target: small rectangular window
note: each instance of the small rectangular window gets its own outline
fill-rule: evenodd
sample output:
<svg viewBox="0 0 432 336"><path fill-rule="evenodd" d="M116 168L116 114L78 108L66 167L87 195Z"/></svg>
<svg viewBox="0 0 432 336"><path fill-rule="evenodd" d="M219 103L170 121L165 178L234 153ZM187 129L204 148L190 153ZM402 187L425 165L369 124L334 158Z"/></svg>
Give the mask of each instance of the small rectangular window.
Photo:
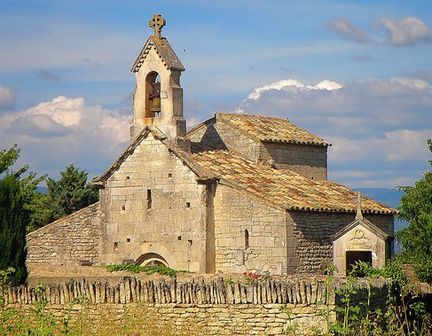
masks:
<svg viewBox="0 0 432 336"><path fill-rule="evenodd" d="M148 189L147 192L147 209L150 209L152 206L152 194L151 189Z"/></svg>
<svg viewBox="0 0 432 336"><path fill-rule="evenodd" d="M190 202L186 202L186 207L189 208L190 208L191 205Z"/></svg>

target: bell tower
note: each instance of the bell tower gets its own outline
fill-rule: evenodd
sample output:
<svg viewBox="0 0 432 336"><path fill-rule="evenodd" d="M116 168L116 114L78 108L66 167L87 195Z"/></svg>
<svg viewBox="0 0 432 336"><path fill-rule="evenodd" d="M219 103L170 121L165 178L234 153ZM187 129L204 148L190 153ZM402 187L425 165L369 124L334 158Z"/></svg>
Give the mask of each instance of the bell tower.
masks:
<svg viewBox="0 0 432 336"><path fill-rule="evenodd" d="M161 36L161 32L167 21L159 14L155 14L149 22L149 26L154 30L154 34L149 37L139 55L131 68L131 72L135 73L136 81L136 87L133 96L133 118L131 122L130 132L132 140L137 137L143 128L148 125L154 125L168 137L174 140L184 137L186 130L186 122L183 116L183 90L180 84L180 80L181 72L185 70L184 67L165 37Z"/></svg>

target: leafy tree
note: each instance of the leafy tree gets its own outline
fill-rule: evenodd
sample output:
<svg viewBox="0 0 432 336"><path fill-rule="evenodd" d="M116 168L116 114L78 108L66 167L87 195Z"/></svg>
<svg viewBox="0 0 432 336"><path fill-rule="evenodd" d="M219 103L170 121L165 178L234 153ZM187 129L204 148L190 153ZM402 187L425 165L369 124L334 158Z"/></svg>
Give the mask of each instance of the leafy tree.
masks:
<svg viewBox="0 0 432 336"><path fill-rule="evenodd" d="M3 204L0 208L0 269L4 270L11 267L15 270L14 277L16 282L21 283L25 281L27 274L25 263L26 257L26 222L28 217L28 213L25 209L25 195L21 187L21 183L16 175L12 174L0 179L0 204Z"/></svg>
<svg viewBox="0 0 432 336"><path fill-rule="evenodd" d="M417 273L421 280L432 282L432 171L424 173L424 177L411 186L400 187L405 193L401 199L399 210L400 212L399 217L410 222L409 226L397 233L397 237L402 244L403 249L402 254L402 258L415 264ZM428 139L429 150L432 152L432 140ZM432 161L428 161L432 166Z"/></svg>
<svg viewBox="0 0 432 336"><path fill-rule="evenodd" d="M11 267L15 269L15 281L20 282L25 281L27 274L25 265L26 253L26 226L41 225L44 220L43 218L46 213L43 205L44 195L38 192L36 187L45 177L37 177L35 173L29 172L26 177L22 177L28 170L28 164L14 171L10 170L19 158L20 149L15 145L7 150L0 151L0 261L0 269L6 269Z"/></svg>
<svg viewBox="0 0 432 336"><path fill-rule="evenodd" d="M20 155L20 149L15 145L10 148L11 149L0 151L0 178L8 174L12 174L17 177L23 194L24 208L27 217L26 220L27 231L31 231L45 225L49 220L51 212L47 207L47 197L38 191L37 186L46 179L46 175L38 177L35 173L28 171L29 166L25 165L13 172L10 171L12 167L17 161ZM23 177L26 173L28 174L24 177Z"/></svg>
<svg viewBox="0 0 432 336"><path fill-rule="evenodd" d="M47 180L48 192L48 196L52 213L52 220L55 220L64 216L72 213L97 201L98 199L98 191L87 182L88 173L73 166L71 163L64 171L60 172L61 177L57 181L50 178Z"/></svg>

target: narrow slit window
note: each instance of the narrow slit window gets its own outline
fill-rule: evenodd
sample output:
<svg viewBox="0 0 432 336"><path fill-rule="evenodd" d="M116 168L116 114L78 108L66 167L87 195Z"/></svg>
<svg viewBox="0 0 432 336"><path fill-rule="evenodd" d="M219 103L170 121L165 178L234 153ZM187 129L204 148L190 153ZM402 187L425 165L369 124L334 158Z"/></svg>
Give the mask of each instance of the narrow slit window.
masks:
<svg viewBox="0 0 432 336"><path fill-rule="evenodd" d="M245 245L245 249L249 248L249 233L247 229L245 229L244 235Z"/></svg>
<svg viewBox="0 0 432 336"><path fill-rule="evenodd" d="M152 193L151 189L148 189L147 192L147 209L150 209L152 206Z"/></svg>

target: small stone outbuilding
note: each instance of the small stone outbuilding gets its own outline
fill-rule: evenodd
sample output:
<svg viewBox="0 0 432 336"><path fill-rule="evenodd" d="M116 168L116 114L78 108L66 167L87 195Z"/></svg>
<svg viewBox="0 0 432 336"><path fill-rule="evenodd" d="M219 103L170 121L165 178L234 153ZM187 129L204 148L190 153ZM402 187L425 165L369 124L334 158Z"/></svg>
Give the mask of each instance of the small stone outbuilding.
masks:
<svg viewBox="0 0 432 336"><path fill-rule="evenodd" d="M92 182L100 188L99 202L44 227L28 235L28 263L34 267L41 263L60 265L95 265L129 262L140 264L161 264L198 273L266 271L276 274L310 273L319 271L334 261L343 273L357 260L369 260L378 267L392 254L393 218L395 210L363 196L357 202L355 193L347 187L327 180L327 142L285 119L263 116L228 113L219 113L187 132L183 111L183 90L180 84L180 77L184 68L165 37L160 34L165 20L157 15L149 22L155 33L146 42L132 68L137 83L134 93L130 144L118 159L103 174Z"/></svg>

